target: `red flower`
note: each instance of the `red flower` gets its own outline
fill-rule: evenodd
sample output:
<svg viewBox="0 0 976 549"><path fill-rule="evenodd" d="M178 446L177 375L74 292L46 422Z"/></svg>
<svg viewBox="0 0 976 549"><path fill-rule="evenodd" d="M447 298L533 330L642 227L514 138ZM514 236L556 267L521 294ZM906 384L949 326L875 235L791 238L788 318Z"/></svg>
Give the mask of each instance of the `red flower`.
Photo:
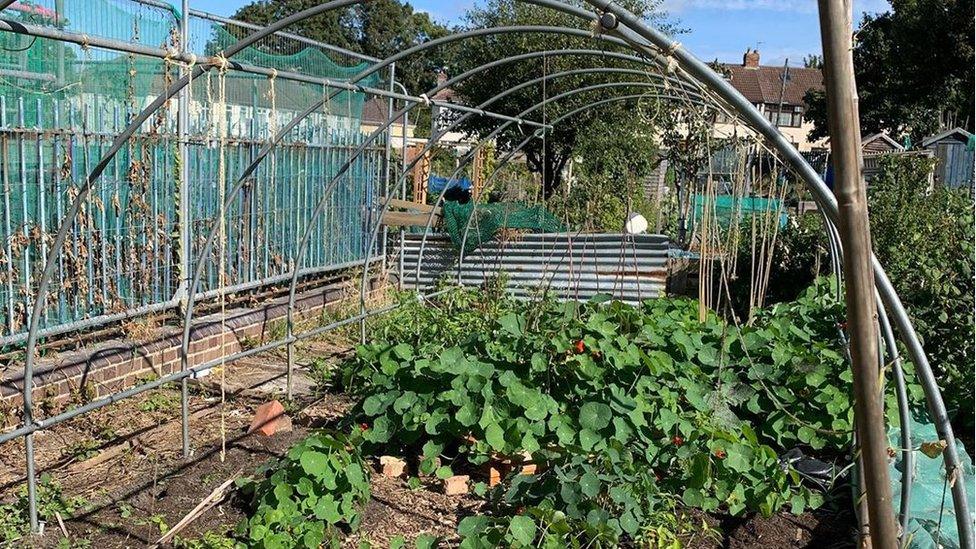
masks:
<svg viewBox="0 0 976 549"><path fill-rule="evenodd" d="M583 353L585 349L584 342L583 340L578 340L575 345L575 350L577 354Z"/></svg>
<svg viewBox="0 0 976 549"><path fill-rule="evenodd" d="M722 459L726 459L727 455L725 451L721 449L719 449L714 452L715 457L721 460Z"/></svg>
<svg viewBox="0 0 976 549"><path fill-rule="evenodd" d="M369 429L369 425L366 423L360 423L360 425L359 426L362 431L365 431Z"/></svg>
<svg viewBox="0 0 976 549"><path fill-rule="evenodd" d="M682 437L675 435L672 439L673 444L676 446L680 446L684 443L684 439Z"/></svg>

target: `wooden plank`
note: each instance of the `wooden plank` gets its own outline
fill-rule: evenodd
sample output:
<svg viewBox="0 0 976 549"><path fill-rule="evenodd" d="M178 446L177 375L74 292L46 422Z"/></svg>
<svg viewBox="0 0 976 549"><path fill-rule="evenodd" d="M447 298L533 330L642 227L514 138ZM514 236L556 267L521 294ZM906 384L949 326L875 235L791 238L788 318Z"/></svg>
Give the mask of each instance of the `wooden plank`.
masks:
<svg viewBox="0 0 976 549"><path fill-rule="evenodd" d="M380 221L382 225L413 226L426 226L429 217L429 213L386 212L382 217ZM435 225L440 222L440 216L435 215L433 221Z"/></svg>
<svg viewBox="0 0 976 549"><path fill-rule="evenodd" d="M396 199L392 199L390 202L390 207L393 208L413 210L428 214L433 210L437 216L442 214L441 208L435 208L434 206L406 200ZM388 199L385 197L380 197L378 200L380 204L384 203Z"/></svg>

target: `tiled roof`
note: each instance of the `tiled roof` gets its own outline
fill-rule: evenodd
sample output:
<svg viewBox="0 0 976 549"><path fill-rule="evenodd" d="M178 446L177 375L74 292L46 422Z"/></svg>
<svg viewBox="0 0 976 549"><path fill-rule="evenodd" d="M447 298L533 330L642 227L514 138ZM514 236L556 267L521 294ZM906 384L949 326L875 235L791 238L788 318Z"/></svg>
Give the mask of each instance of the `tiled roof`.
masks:
<svg viewBox="0 0 976 549"><path fill-rule="evenodd" d="M364 102L362 114L362 121L367 123L378 124L386 121L388 114L388 99L381 97L372 97ZM445 88L430 98L434 100L450 102L455 102L456 95L453 89L449 88Z"/></svg>
<svg viewBox="0 0 976 549"><path fill-rule="evenodd" d="M380 124L386 121L389 115L388 110L389 106L388 103L389 99L382 97L372 97L364 102L362 112L361 120L367 123Z"/></svg>
<svg viewBox="0 0 976 549"><path fill-rule="evenodd" d="M782 90L784 105L804 106L803 98L809 89L823 89L823 78L821 69L789 67L788 72L788 79L784 90L782 86L783 66L762 66L754 68L749 68L735 64L726 64L731 84L752 103L779 103Z"/></svg>

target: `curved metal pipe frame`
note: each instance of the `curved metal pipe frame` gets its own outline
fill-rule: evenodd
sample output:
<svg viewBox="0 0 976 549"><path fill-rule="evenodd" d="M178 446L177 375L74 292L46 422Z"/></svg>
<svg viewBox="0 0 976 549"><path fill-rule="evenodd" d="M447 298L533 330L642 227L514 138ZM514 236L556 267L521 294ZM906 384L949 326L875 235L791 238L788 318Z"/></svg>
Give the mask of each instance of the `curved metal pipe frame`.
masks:
<svg viewBox="0 0 976 549"><path fill-rule="evenodd" d="M288 366L286 384L286 396L291 399L294 361L294 344L298 339L294 333L294 318L295 296L301 263L311 235L311 228L322 212L327 199L341 178L360 154L399 117L408 113L418 103L413 103L393 114L384 125L376 129L351 156L325 188L322 198L314 210L302 237L293 262L294 266L287 310L286 334L284 342L288 345ZM422 44L394 55L373 66L350 80L354 82L409 55L441 44L475 36L516 32L543 32L593 38L588 32L560 27L534 27L530 26L483 29L448 36L441 39ZM238 182L228 195L226 209L230 204L237 191L278 142L303 119L319 108L335 94L316 102L277 133L239 177ZM204 264L199 260L188 293L188 305L185 309L183 341L181 348L181 371L188 370L189 338L194 301ZM453 78L429 91L426 95L430 95L457 82L494 67L517 60L540 56L545 54L536 52L492 62ZM215 228L208 237L200 257L208 257L212 250L216 234ZM184 452L189 453L189 423L184 419L183 425L184 439ZM367 247L367 266L375 240L375 233ZM649 62L638 57L617 55L624 60ZM361 321L366 322L365 306L361 297ZM183 417L188 418L187 397L183 401ZM621 41L605 37L599 39L623 45ZM369 282L364 268L363 284ZM682 85L681 81L668 78L677 85ZM384 206L388 209L392 193Z"/></svg>
<svg viewBox="0 0 976 549"><path fill-rule="evenodd" d="M640 81L626 81L624 82L611 82L593 85L568 91L548 98L521 112L520 117L533 112L555 101L578 94L603 89L618 87L648 87L656 89L661 89L658 84ZM506 122L480 140L478 144L467 153L467 158L464 163L473 158L477 151L510 125L510 122ZM361 310L365 306L366 290L368 279L368 265L364 264L360 293ZM420 158L425 151L430 150L447 131L447 129L428 142L416 161ZM369 242L367 249L373 248L379 229L378 224L372 228ZM388 211L391 200L389 196L381 209L380 217ZM406 171L400 177L397 183L398 188L405 184L406 178ZM514 88L488 100L493 101L516 89ZM441 204L445 194L443 190L438 199L437 204ZM431 221L433 213L428 215L428 225ZM426 240L426 234L422 240L422 247ZM529 140L523 142L521 146L525 146ZM572 74L576 71L566 71Z"/></svg>
<svg viewBox="0 0 976 549"><path fill-rule="evenodd" d="M196 65L132 119L127 127L117 135L109 149L102 157L85 181L63 219L45 262L45 267L39 282L27 337L24 382L24 424L27 459L28 494L32 532L37 530L36 501L36 484L33 454L33 433L36 429L34 425L32 399L34 354L38 338L39 320L43 310L57 257L82 205L90 193L95 182L101 175L112 159L148 118L191 81L215 65ZM540 26L525 26L474 30L431 41L398 53L353 77L354 83L402 58L425 49L464 38L492 34L530 32L549 32L589 37L589 32L576 29ZM216 56L225 67L229 58L259 40L304 19L338 8L356 4L363 0L333 0L282 19L242 39ZM263 151L261 158L302 119L325 103L325 98L287 125ZM182 378L182 416L188 416L188 389L185 374ZM188 425L184 419L183 438L184 455L189 455ZM187 372L186 341L182 346L181 373ZM192 315L192 304L186 307L187 319ZM620 42L612 38L600 38L612 42ZM193 300L195 292L190 292L188 298Z"/></svg>
<svg viewBox="0 0 976 549"><path fill-rule="evenodd" d="M32 398L34 357L40 323L50 283L60 252L81 208L91 191L95 180L99 178L111 161L140 126L154 113L193 79L210 69L213 65L196 65L193 69L169 86L166 91L134 117L123 131L116 136L108 150L92 170L65 214L45 261L45 267L39 280L33 308L29 320L24 371L23 420L25 427L30 427L34 423ZM355 4L361 0L334 0L284 18L259 31L254 32L221 52L220 57L229 58L261 39L304 19L330 10ZM38 528L36 482L33 442L33 430L25 438L29 517L31 531L36 532Z"/></svg>
<svg viewBox="0 0 976 549"><path fill-rule="evenodd" d="M706 65L661 32L651 28L630 11L607 0L585 0L598 11L612 14L623 28L643 38L665 52L686 72L720 96L740 114L751 127L770 142L773 147L804 180L832 223L837 223L839 214L836 199L817 174L777 129L737 91ZM928 409L941 439L948 442L943 454L947 477L955 478L962 469L956 449L953 430L931 367L906 311L879 261L874 257L872 262L881 303L890 313L914 364L925 394ZM965 549L972 549L974 545L973 530L965 482L953 482L952 496L961 546ZM526 0L534 3L540 0Z"/></svg>
<svg viewBox="0 0 976 549"><path fill-rule="evenodd" d="M475 156L477 151L508 126L503 125L480 141L459 163L458 167L452 175L451 179L457 178L462 168ZM418 261L415 273L415 282L419 284L419 277L428 235L432 226L434 215L433 210L428 216L427 223L423 232L418 252ZM524 140L505 156L487 180L486 184L493 179L496 173L507 164L513 156L538 136L534 133ZM559 117L550 124L554 126L565 119L596 106L602 105L617 99L613 97L609 100L597 101L576 109ZM462 253L459 257L458 274L460 280L460 271L463 254L471 222L473 216L469 219L462 237L461 246ZM446 189L440 193L434 207L442 206ZM658 98L683 100L687 98L671 96L662 97ZM534 110L544 105L538 104L531 109ZM647 93L638 96L647 97Z"/></svg>
<svg viewBox="0 0 976 549"><path fill-rule="evenodd" d="M286 397L290 399L292 395L292 375L294 363L294 315L295 291L300 270L302 251L307 247L312 225L319 217L332 191L357 157L386 130L393 121L411 111L419 103L411 103L395 113L382 126L377 128L355 151L326 186L322 197L312 214L292 262L296 266L293 270L287 313L285 338L288 342L288 366L286 380ZM418 45L393 55L350 78L350 82L354 83L406 57L444 44L479 36L527 32L536 32L567 35L581 37L593 37L590 33L576 29L542 26L517 26L474 30L447 36ZM242 172L237 182L227 195L224 209L230 206L240 188L280 141L304 119L322 107L338 93L333 93L315 102L278 131L258 153L252 161ZM187 304L184 311L183 336L181 347L181 370L188 369L189 345L193 309L198 286L205 265L202 260L197 263L193 278L188 285ZM505 59L489 63L437 86L423 96L429 96L467 77L513 60ZM212 229L198 257L204 258L211 255L217 231ZM189 423L184 419L183 424L184 454L189 455ZM188 397L182 399L182 418L188 418ZM623 40L607 38L599 39L623 45ZM367 247L367 259L373 247Z"/></svg>
<svg viewBox="0 0 976 549"><path fill-rule="evenodd" d="M611 31L636 51L661 61L658 52L664 52L668 71L680 75L693 85L700 84L706 86L711 99L724 103L740 114L751 127L770 142L773 146L804 179L831 225L837 220L836 202L817 175L770 123L730 86L706 66L664 35L646 25L630 12L605 0L586 0L599 11L613 13L623 25ZM198 66L176 82L132 120L129 126L117 136L109 150L98 163L85 182L61 223L58 234L46 259L31 317L27 340L27 355L25 363L24 427L17 431L25 435L28 458L28 492L31 510L31 527L36 530L37 525L32 433L38 428L33 421L31 396L34 353L36 349L39 320L45 301L56 258L83 202L111 159L149 116L187 84L215 65ZM916 366L925 392L927 404L942 438L954 440L945 409L930 366L905 310L880 264L875 259L874 264L881 304L890 307L897 327ZM309 17L340 7L356 4L363 0L336 0L292 15L250 35L221 53L225 60L260 39ZM963 547L973 547L972 530L963 483L955 482L952 493ZM521 0L526 2L547 7L594 21L593 13L550 0ZM959 461L953 444L949 444L943 454L947 469L952 475L959 469ZM545 32L544 28L523 27L510 32ZM13 1L2 0L1 9ZM180 374L185 383L187 371ZM125 398L121 392L116 398Z"/></svg>

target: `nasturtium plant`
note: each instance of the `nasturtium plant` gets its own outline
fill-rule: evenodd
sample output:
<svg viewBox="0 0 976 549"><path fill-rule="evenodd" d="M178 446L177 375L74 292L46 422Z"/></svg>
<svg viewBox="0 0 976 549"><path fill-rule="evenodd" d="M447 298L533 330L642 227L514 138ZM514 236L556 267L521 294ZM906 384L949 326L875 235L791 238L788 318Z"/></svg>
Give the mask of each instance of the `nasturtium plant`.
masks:
<svg viewBox="0 0 976 549"><path fill-rule="evenodd" d="M349 437L322 432L310 436L291 448L284 458L268 466L264 472L265 479L243 482L242 490L251 495L254 512L239 528L240 534L248 540L248 546L263 549L304 547L312 549L324 546L338 547L342 534L357 528L360 520L360 513L370 494L369 470L361 459L353 441Z"/></svg>
<svg viewBox="0 0 976 549"><path fill-rule="evenodd" d="M360 398L353 419L370 425L363 438L373 450L393 445L401 453L422 456L421 471L430 475L438 462L480 464L495 456L511 458L528 454L541 473L511 477L490 493L493 514L465 524L467 546L547 546L565 538L558 533L567 527L595 545L611 545L645 535L663 536L656 512L676 505L735 515L756 512L768 515L786 508L797 512L822 505L823 495L804 486L796 472L778 458L795 445L828 459L843 457L849 448L851 425L850 376L841 324L844 310L825 283L817 284L795 302L761 311L748 327L727 322L710 312L701 320L697 302L687 299L656 299L632 306L600 297L585 303L538 300L522 302L504 300L488 314L434 321L434 326L447 326L443 334L432 329L422 338L402 339L379 337L360 347L343 372L348 389ZM416 318L425 320L440 315L419 304ZM388 334L412 332L402 325Z"/></svg>

